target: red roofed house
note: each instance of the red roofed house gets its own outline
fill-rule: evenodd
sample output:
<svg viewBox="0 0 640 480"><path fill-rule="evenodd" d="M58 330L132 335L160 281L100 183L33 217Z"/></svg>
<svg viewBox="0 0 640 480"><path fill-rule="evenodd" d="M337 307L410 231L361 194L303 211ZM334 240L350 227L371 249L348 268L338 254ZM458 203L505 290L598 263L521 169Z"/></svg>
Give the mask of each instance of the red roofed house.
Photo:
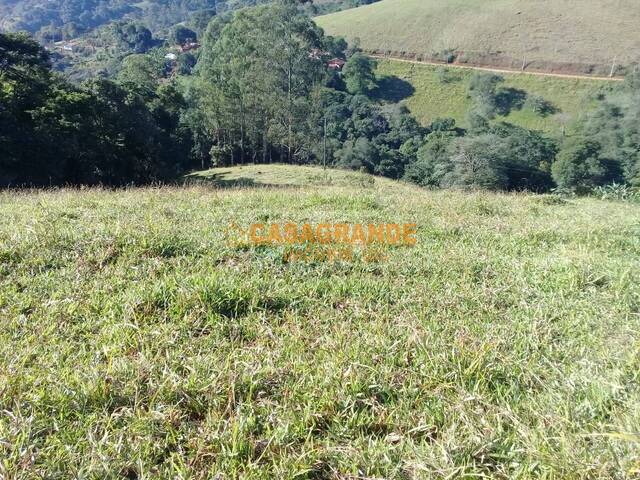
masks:
<svg viewBox="0 0 640 480"><path fill-rule="evenodd" d="M327 65L329 69L338 70L342 70L346 62L346 61L339 58L333 58L335 59L330 60Z"/></svg>

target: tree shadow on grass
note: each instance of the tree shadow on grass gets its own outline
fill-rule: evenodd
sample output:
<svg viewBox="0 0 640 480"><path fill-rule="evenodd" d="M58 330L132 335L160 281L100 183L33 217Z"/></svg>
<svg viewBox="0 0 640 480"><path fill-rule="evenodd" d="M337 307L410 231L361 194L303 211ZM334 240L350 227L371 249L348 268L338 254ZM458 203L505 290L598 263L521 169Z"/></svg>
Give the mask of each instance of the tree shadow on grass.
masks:
<svg viewBox="0 0 640 480"><path fill-rule="evenodd" d="M397 103L411 96L415 93L415 88L408 82L396 76L385 76L379 79L378 78L377 86L372 92L372 97L379 100L390 102Z"/></svg>
<svg viewBox="0 0 640 480"><path fill-rule="evenodd" d="M184 183L188 185L200 185L211 186L219 188L236 188L259 187L282 187L282 185L277 185L264 182L260 182L248 177L225 178L225 174L209 174L211 175L189 176L184 178Z"/></svg>
<svg viewBox="0 0 640 480"><path fill-rule="evenodd" d="M501 88L496 95L496 103L497 111L500 115L507 116L512 110L521 110L523 107L527 98L527 92L523 90L509 87L505 88Z"/></svg>

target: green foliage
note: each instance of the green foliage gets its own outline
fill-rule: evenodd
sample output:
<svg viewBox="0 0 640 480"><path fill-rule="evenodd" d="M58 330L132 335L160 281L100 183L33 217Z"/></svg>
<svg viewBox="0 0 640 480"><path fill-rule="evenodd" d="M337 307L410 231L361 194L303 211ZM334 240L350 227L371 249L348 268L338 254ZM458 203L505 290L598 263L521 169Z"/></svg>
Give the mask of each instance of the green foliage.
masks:
<svg viewBox="0 0 640 480"><path fill-rule="evenodd" d="M355 53L346 63L343 68L343 74L346 86L348 92L355 95L366 95L374 89L376 85L376 81L374 71L376 64L371 58L361 53Z"/></svg>
<svg viewBox="0 0 640 480"><path fill-rule="evenodd" d="M159 61L151 56L142 54L133 54L124 58L122 68L118 74L118 81L124 84L129 84L135 87L140 92L147 96L154 94L159 80L162 76L164 68L164 63Z"/></svg>
<svg viewBox="0 0 640 480"><path fill-rule="evenodd" d="M568 142L558 158L559 164L554 171L554 177L558 177L559 186L574 191L585 192L596 187L613 182L636 186L640 185L640 83L636 83L634 78L631 74L625 83L604 97L597 108L578 123L579 139Z"/></svg>
<svg viewBox="0 0 640 480"><path fill-rule="evenodd" d="M491 133L497 135L499 148L502 149L502 166L507 178L507 183L502 187L507 190L525 190L539 192L548 191L553 185L551 174L551 166L556 156L558 149L556 143L539 132L529 130L506 123L499 123L491 127Z"/></svg>
<svg viewBox="0 0 640 480"><path fill-rule="evenodd" d="M629 201L630 202L640 202L640 190L631 187L627 185L616 183L595 187L592 192L594 196L603 200Z"/></svg>
<svg viewBox="0 0 640 480"><path fill-rule="evenodd" d="M503 75L505 79L499 90L516 91L509 102L502 102L508 109L503 109L504 115L499 113L498 119L529 129L541 131L554 138L561 137L564 130L566 135L573 135L576 131L575 121L597 107L597 97L615 89L618 83L600 80L580 79L570 79L518 73ZM452 81L443 85L438 78L437 72L440 67L422 64L415 64L391 60L379 60L376 74L379 78L396 77L404 80L410 84L411 92L409 96L404 97L403 102L423 125L428 125L437 118L448 117L454 118L460 127L468 128L467 113L474 108L473 99L469 98L468 89L474 70L447 66ZM557 114L540 116L524 105L522 109L518 106L522 100L522 91L528 96L539 96L553 106Z"/></svg>
<svg viewBox="0 0 640 480"><path fill-rule="evenodd" d="M124 0L48 0L45 9L38 0L18 0L10 2L4 15L5 21L4 27L8 30L25 30L31 33L37 33L42 37L54 35L68 39L77 37L81 33L115 22L133 20L143 24L152 31L158 31L188 19L195 15L202 15L202 12L215 12L216 0L155 0L151 2L141 2L134 4ZM196 19L198 25L202 24L202 19Z"/></svg>
<svg viewBox="0 0 640 480"><path fill-rule="evenodd" d="M580 194L588 193L596 187L619 180L620 172L612 161L602 156L602 146L597 142L590 139L580 137L572 140L561 151L552 167L553 177L560 189Z"/></svg>
<svg viewBox="0 0 640 480"><path fill-rule="evenodd" d="M504 82L504 78L498 75L481 73L475 73L471 78L469 85L469 96L473 99L477 113L489 119L493 118L497 112L498 107L497 96L499 85Z"/></svg>
<svg viewBox="0 0 640 480"><path fill-rule="evenodd" d="M438 67L435 73L436 77L440 83L445 85L453 82L457 80L457 78L448 68L442 67Z"/></svg>
<svg viewBox="0 0 640 480"><path fill-rule="evenodd" d="M291 2L277 2L272 5L238 11L230 21L214 21L208 28L198 68L200 104L208 119L208 128L217 135L216 141L222 150L230 153L229 163L245 163L249 152L260 153L262 159L276 155L290 163L294 161L310 161L312 144L317 137L318 117L313 105L314 85L321 84L327 74L323 59L312 56L310 52L323 50L324 38L321 30Z"/></svg>
<svg viewBox="0 0 640 480"><path fill-rule="evenodd" d="M11 60L11 48L6 48L7 64L15 70L24 61L31 79L24 86L7 76L5 92L8 106L5 124L17 123L16 130L4 126L2 140L7 152L2 171L4 183L58 184L63 182L120 184L170 179L192 165L229 165L253 162L324 163L398 179L402 177L424 186L546 191L554 186L551 173L561 189L583 192L610 181L638 182L640 168L637 97L632 78L579 125L584 137L593 140L597 155L589 148L572 151L569 141L562 146L564 154L555 161L557 145L540 133L491 119L524 108L542 115L551 105L519 88L505 85L503 76L478 74L469 77L468 92L474 104L467 114L467 129L457 128L454 118L435 119L428 129L421 126L406 107L386 103L398 101L373 92L375 62L359 51L350 56L344 40L329 38L290 0L280 1L215 17L207 26L201 51L173 57L158 47L143 55L129 52L151 48L156 43L149 30L136 23L116 23L104 29L127 52L116 73L119 84L101 81L72 86L50 74L45 52L40 67L29 64L29 42L25 38L19 55ZM327 62L332 57L350 58L341 75L328 71ZM195 33L183 25L172 32L174 43L184 42ZM17 131L37 138L32 150L22 147ZM401 78L385 77L379 85L403 85ZM190 74L195 66L194 76L167 83L169 76ZM55 138L66 139L49 149ZM32 105L21 109L21 99ZM22 97L13 93L25 87Z"/></svg>
<svg viewBox="0 0 640 480"><path fill-rule="evenodd" d="M437 187L443 185L443 179L451 170L451 164L449 160L453 143L457 136L456 132L436 130L427 136L425 142L418 151L416 157L416 161L412 163L406 168L405 179L422 186Z"/></svg>
<svg viewBox="0 0 640 480"><path fill-rule="evenodd" d="M454 130L456 124L455 119L451 118L437 118L431 123L430 128L433 131L449 131Z"/></svg>
<svg viewBox="0 0 640 480"><path fill-rule="evenodd" d="M40 0L17 0L9 2L5 13L0 3L0 31L26 30L47 46L52 53L54 68L64 72L73 80L77 82L98 77L114 77L118 72L120 64L125 56L132 53L145 53L154 47L161 45L168 35L174 44L182 43L187 38L194 39L205 30L208 23L216 14L216 0L156 0L131 3L124 0L47 0L45 9Z"/></svg>
<svg viewBox="0 0 640 480"><path fill-rule="evenodd" d="M151 31L142 25L137 23L125 22L118 22L110 25L108 29L116 45L119 49L136 53L143 53L150 49L154 44Z"/></svg>
<svg viewBox="0 0 640 480"><path fill-rule="evenodd" d="M197 33L183 25L177 25L172 28L168 38L167 39L168 42L173 45L182 45L190 41L194 43L197 39Z"/></svg>
<svg viewBox="0 0 640 480"><path fill-rule="evenodd" d="M108 184L144 183L172 179L189 164L190 135L179 119L185 106L178 91L169 86L158 89L153 78L148 77L148 57L132 57L123 73L127 88L106 80L96 80L76 86L50 73L46 51L24 36L0 34L0 93L3 99L0 114L0 184L8 185Z"/></svg>
<svg viewBox="0 0 640 480"><path fill-rule="evenodd" d="M549 170L556 153L555 145L539 133L530 131L505 123L500 123L461 138L456 131L436 130L428 135L424 144L418 151L415 162L409 165L406 170L405 178L420 185L427 186L477 188L497 190L516 190L547 191L552 185Z"/></svg>
<svg viewBox="0 0 640 480"><path fill-rule="evenodd" d="M486 134L473 137L461 138L454 143L449 159L450 165L450 171L443 177L442 186L447 186L465 188L476 188L494 190L505 189L508 183L508 177L503 164L503 151L500 147L500 143L496 135L490 134Z"/></svg>
<svg viewBox="0 0 640 480"><path fill-rule="evenodd" d="M528 108L538 115L544 117L557 112L557 109L549 102L545 100L542 96L538 95L527 95L524 105L525 108Z"/></svg>

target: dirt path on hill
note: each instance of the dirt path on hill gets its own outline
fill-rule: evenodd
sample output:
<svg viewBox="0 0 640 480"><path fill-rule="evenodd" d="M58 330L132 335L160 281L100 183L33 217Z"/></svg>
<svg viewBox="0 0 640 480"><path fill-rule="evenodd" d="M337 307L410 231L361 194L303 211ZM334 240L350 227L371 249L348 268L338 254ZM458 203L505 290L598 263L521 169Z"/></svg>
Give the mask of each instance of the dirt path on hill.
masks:
<svg viewBox="0 0 640 480"><path fill-rule="evenodd" d="M532 75L536 76L574 79L578 79L621 82L625 78L617 77L609 77L553 73L515 70L465 65L450 63L440 63L436 62L412 60L398 57L373 54L369 54L370 57L382 60L390 60L407 63L423 65L438 66L453 68L474 70L498 73Z"/></svg>

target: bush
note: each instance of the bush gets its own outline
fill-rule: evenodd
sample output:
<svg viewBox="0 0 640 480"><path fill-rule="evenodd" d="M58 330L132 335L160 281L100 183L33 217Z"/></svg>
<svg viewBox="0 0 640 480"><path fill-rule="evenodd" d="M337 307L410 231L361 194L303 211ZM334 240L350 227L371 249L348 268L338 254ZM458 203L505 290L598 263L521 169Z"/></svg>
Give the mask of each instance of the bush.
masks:
<svg viewBox="0 0 640 480"><path fill-rule="evenodd" d="M427 136L426 143L417 151L417 160L413 163L407 166L404 179L422 186L440 186L443 178L452 168L449 158L449 149L456 137L455 133L439 131L435 131Z"/></svg>
<svg viewBox="0 0 640 480"><path fill-rule="evenodd" d="M613 183L606 185L596 187L593 191L593 195L603 200L612 200L627 201L640 202L640 190L628 186L623 184Z"/></svg>
<svg viewBox="0 0 640 480"><path fill-rule="evenodd" d="M475 73L472 77L469 86L469 95L474 101L476 106L475 110L484 117L491 118L495 115L497 108L497 94L498 86L505 80L501 76L493 74Z"/></svg>
<svg viewBox="0 0 640 480"><path fill-rule="evenodd" d="M456 124L455 119L451 118L436 118L432 123L430 127L431 131L450 131L455 129Z"/></svg>
<svg viewBox="0 0 640 480"><path fill-rule="evenodd" d="M621 173L614 162L601 157L602 149L600 143L584 138L578 138L561 151L552 167L552 175L560 190L581 194L589 193L597 187L620 180Z"/></svg>
<svg viewBox="0 0 640 480"><path fill-rule="evenodd" d="M436 70L436 77L441 84L448 84L453 82L457 78L451 74L448 68L440 67Z"/></svg>
<svg viewBox="0 0 640 480"><path fill-rule="evenodd" d="M543 97L536 95L527 95L524 105L526 109L527 108L531 110L538 115L545 117L558 111L550 102L546 101Z"/></svg>

